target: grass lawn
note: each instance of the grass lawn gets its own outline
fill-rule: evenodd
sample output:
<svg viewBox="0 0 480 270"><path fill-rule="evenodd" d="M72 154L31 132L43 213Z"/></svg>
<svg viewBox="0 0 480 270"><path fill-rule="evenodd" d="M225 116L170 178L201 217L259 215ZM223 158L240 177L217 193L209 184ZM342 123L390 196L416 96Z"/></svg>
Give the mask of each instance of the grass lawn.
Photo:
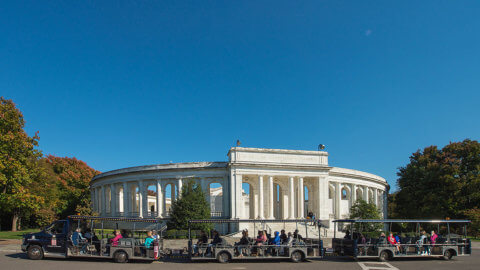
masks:
<svg viewBox="0 0 480 270"><path fill-rule="evenodd" d="M28 229L24 230L15 232L7 231L0 231L0 239L21 239L24 233L37 232L41 230L39 229Z"/></svg>

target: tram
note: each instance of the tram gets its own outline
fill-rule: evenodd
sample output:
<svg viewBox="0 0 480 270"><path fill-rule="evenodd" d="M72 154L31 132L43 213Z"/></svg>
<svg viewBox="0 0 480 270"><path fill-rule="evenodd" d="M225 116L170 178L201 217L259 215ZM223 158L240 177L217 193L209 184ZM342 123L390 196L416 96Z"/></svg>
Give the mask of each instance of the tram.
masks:
<svg viewBox="0 0 480 270"><path fill-rule="evenodd" d="M39 232L24 235L21 247L22 251L26 252L29 258L35 260L43 259L45 257L58 257L67 258L71 257L82 258L108 258L121 263L131 260L141 260L152 261L159 258L159 240L157 239L146 245L147 232L154 230L160 231L161 220L157 219L101 217L89 216L75 216L70 216L65 220L59 220L54 222Z"/></svg>
<svg viewBox="0 0 480 270"><path fill-rule="evenodd" d="M424 220L402 219L368 220L341 219L333 221L336 230L341 228L348 233L342 238L337 238L335 233L332 243L333 253L339 255L350 256L356 259L361 258L377 258L381 261L386 261L394 258L415 257L437 257L449 260L454 256L467 256L471 255L471 243L467 236L467 225L472 221L466 220ZM392 227L397 230L396 233L392 232Z"/></svg>
<svg viewBox="0 0 480 270"><path fill-rule="evenodd" d="M189 257L192 261L207 260L216 260L221 263L226 263L232 260L241 259L248 260L271 259L290 259L294 262L300 262L310 258L322 258L324 254L323 241L320 237L320 229L323 223L318 220L314 221L306 219L290 220L240 220L213 219L209 220L189 220L189 234L188 251ZM236 228L240 228L239 224L250 228L252 231L245 230L231 234L222 235L217 231L213 231L212 241L208 243L208 236L200 234L196 242L194 242L191 226L208 223L214 225L216 228L224 226L228 227L234 224ZM283 224L283 228L293 228L289 224L295 224L294 228L305 227L305 233L308 233L307 224L315 222L314 228L318 230L318 238L308 238L308 235L302 236L298 234L298 229L287 234L286 230L275 231L267 230L269 224ZM281 231L284 231L284 236L280 236ZM265 233L265 239L261 239Z"/></svg>

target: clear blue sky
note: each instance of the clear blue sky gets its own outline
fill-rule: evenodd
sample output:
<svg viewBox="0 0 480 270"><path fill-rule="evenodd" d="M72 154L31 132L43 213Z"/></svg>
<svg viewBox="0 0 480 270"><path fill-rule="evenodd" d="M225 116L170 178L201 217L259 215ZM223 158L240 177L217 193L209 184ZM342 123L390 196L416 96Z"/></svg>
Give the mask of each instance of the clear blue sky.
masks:
<svg viewBox="0 0 480 270"><path fill-rule="evenodd" d="M227 151L240 138L244 147L256 147L316 150L318 143L327 144L331 165L361 170L380 175L395 185L397 168L406 164L411 153L424 146L445 144L467 138L478 140L480 133L480 19L480 1L277 1L4 1L0 7L0 95L14 100L24 114L29 135L40 130L40 149L46 154L77 157L100 171L147 164L196 161L225 161Z"/></svg>

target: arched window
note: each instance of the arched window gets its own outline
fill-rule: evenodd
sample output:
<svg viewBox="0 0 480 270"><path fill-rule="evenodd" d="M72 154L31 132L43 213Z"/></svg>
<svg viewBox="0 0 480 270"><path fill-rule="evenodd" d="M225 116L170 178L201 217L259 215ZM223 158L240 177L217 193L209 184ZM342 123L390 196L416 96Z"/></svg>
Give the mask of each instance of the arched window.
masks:
<svg viewBox="0 0 480 270"><path fill-rule="evenodd" d="M346 188L342 188L341 191L341 199L344 200L348 200L348 190Z"/></svg>
<svg viewBox="0 0 480 270"><path fill-rule="evenodd" d="M211 212L211 216L214 217L219 217L223 216L223 188L221 184L219 183L211 183L209 187L210 193L210 197L209 195L210 201L209 201Z"/></svg>

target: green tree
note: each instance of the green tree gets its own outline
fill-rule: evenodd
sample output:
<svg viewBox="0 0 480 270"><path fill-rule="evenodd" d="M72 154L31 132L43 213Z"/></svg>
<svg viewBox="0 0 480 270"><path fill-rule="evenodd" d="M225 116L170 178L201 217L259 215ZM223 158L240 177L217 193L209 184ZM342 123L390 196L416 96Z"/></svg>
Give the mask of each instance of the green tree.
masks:
<svg viewBox="0 0 480 270"><path fill-rule="evenodd" d="M364 200L360 199L353 204L350 209L350 219L381 219L381 212L374 203L368 203ZM370 232L374 232L379 230L382 228L382 224L378 223L355 223L355 231Z"/></svg>
<svg viewBox="0 0 480 270"><path fill-rule="evenodd" d="M467 139L461 142L450 143L442 149L432 146L427 147L412 154L409 165L399 168L397 184L399 189L395 196L395 214L400 218L465 218L465 210L472 209L480 205L480 144L476 141Z"/></svg>
<svg viewBox="0 0 480 270"><path fill-rule="evenodd" d="M47 225L57 218L57 214L56 210L60 204L59 194L57 184L57 180L51 166L47 163L45 158L41 158L37 163L36 170L34 171L33 180L29 186L30 192L42 198L39 207L30 211L25 212L22 218L24 220L23 225L33 227L42 227Z"/></svg>
<svg viewBox="0 0 480 270"><path fill-rule="evenodd" d="M24 131L25 121L22 114L12 101L0 97L0 209L2 216L9 215L11 218L12 231L16 231L22 214L26 212L38 209L43 200L43 198L32 193L30 188L34 177L37 164L37 160L41 157L41 153L37 149L39 137L36 133L32 138Z"/></svg>
<svg viewBox="0 0 480 270"><path fill-rule="evenodd" d="M171 218L167 225L169 229L183 230L188 229L188 220L195 219L210 219L210 208L204 193L199 185L192 181L188 181L182 188L180 198L172 202L170 217ZM212 224L195 224L190 228L198 230L203 230L207 231L212 228Z"/></svg>
<svg viewBox="0 0 480 270"><path fill-rule="evenodd" d="M464 213L469 220L471 220L471 224L472 225L468 226L469 235L476 237L480 237L480 209L478 208L472 208L474 209L469 209L464 211Z"/></svg>

